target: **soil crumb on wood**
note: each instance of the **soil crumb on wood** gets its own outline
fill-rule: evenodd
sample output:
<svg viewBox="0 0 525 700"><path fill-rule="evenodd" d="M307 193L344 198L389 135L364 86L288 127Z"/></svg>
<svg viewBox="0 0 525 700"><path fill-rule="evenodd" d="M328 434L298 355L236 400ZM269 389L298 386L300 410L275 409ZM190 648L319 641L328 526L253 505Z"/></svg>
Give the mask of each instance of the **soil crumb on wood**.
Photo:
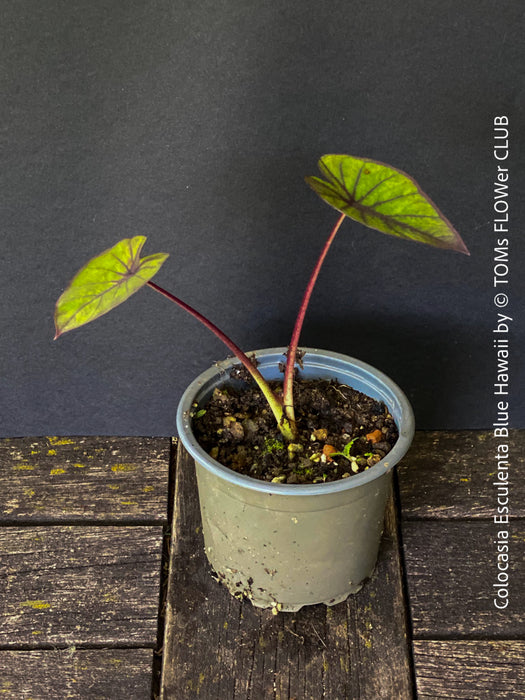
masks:
<svg viewBox="0 0 525 700"><path fill-rule="evenodd" d="M193 429L198 442L211 457L232 470L260 480L279 483L298 484L329 482L350 477L371 467L389 452L398 438L398 431L394 421L384 404L334 380L307 380L297 377L294 382L294 405L299 435L293 443L287 443L279 431L274 417L258 387L250 382L238 389L230 386L215 390L208 404L200 409L196 405L193 417ZM282 384L271 382L272 390L282 393Z"/></svg>

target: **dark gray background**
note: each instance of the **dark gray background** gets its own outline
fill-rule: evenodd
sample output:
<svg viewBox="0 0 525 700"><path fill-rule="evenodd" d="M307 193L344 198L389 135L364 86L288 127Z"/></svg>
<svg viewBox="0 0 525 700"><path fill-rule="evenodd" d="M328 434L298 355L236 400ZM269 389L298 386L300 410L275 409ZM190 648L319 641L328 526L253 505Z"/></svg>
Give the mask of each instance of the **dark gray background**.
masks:
<svg viewBox="0 0 525 700"><path fill-rule="evenodd" d="M471 257L396 240L346 220L326 261L306 321L301 343L346 353L376 365L401 385L412 400L419 428L489 428L494 418L493 288L492 188L496 164L491 153L493 116L507 114L511 120L512 264L509 315L513 316L512 424L524 426L523 375L518 359L524 342L523 306L524 64L522 3L454 0L355 3L271 0L109 2L10 0L2 2L1 43L1 216L4 247L1 262L1 374L0 433L5 436L48 434L174 434L176 403L189 380L228 352L206 329L147 288L110 314L53 342L53 307L58 296L81 264L124 237L147 234L145 253L172 253L156 280L212 318L246 350L287 344L306 279L337 215L304 184L303 176L316 173L316 160L324 153L348 153L382 160L410 173L456 226L471 251Z"/></svg>

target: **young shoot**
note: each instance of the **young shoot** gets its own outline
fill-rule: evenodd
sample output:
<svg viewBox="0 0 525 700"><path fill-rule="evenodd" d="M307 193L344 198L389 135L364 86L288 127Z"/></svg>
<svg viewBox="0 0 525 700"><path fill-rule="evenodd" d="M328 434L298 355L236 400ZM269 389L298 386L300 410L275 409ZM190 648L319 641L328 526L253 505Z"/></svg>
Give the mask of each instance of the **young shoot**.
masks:
<svg viewBox="0 0 525 700"><path fill-rule="evenodd" d="M55 311L55 339L64 333L94 320L119 305L144 286L148 286L192 315L220 339L245 367L259 387L266 399L284 439L292 443L297 436L293 396L293 379L301 330L309 302L322 265L332 243L345 218L349 217L369 227L387 234L469 254L461 238L450 223L408 175L380 162L346 155L326 155L319 160L319 168L325 179L313 176L306 178L307 182L322 199L341 213L325 243L313 270L301 303L288 349L282 395L273 391L257 368L255 360L250 359L226 334L203 315L185 302L151 281L168 257L167 253L159 253L140 258L146 239L143 235L123 240L89 261L75 276L58 300Z"/></svg>
<svg viewBox="0 0 525 700"><path fill-rule="evenodd" d="M347 459L347 460L351 460L352 458L350 454L351 449L354 443L356 442L357 438L355 438L345 444L342 452L331 452L329 457L333 459L336 456L341 456Z"/></svg>

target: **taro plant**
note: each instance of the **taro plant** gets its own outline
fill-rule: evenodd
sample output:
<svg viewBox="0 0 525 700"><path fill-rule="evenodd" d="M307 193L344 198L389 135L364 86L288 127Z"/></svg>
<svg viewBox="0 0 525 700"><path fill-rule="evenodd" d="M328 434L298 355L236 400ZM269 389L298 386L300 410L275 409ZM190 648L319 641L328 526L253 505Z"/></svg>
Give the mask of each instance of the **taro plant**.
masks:
<svg viewBox="0 0 525 700"><path fill-rule="evenodd" d="M282 393L272 390L257 368L256 361L250 358L220 329L195 309L151 280L168 257L166 252L140 257L146 236L137 236L123 240L89 261L77 274L57 301L55 313L56 339L63 333L92 321L120 304L145 285L166 297L194 316L219 338L245 367L262 391L274 415L283 437L292 442L296 436L293 390L294 367L298 358L298 345L305 315L319 272L330 247L344 219L349 217L369 227L394 236L469 254L459 234L412 178L401 171L377 161L345 155L324 155L319 162L319 168L324 178L307 177L306 181L321 198L341 213L326 241L309 280L296 320L287 354Z"/></svg>

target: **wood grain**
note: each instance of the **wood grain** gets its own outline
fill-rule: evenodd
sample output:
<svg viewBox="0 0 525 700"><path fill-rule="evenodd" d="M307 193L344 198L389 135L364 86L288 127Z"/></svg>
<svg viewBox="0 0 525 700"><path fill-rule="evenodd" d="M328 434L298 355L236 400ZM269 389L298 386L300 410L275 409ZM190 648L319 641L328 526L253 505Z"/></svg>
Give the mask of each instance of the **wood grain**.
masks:
<svg viewBox="0 0 525 700"><path fill-rule="evenodd" d="M0 651L0 697L9 700L62 700L66 698L84 700L151 700L151 681L152 651L148 649L138 649L84 650L70 647L58 650L40 651Z"/></svg>
<svg viewBox="0 0 525 700"><path fill-rule="evenodd" d="M497 468L495 453L498 442L489 431L417 431L411 448L398 467L402 518L419 518L452 519L468 518L480 519L493 518L498 490L493 485ZM525 480L519 477L525 470L525 430L512 430L505 441L509 447L510 475L512 496L512 518L525 517Z"/></svg>
<svg viewBox="0 0 525 700"><path fill-rule="evenodd" d="M416 640L414 644L414 655L418 696L419 700L435 700L443 698L450 700L517 700L525 697L525 641L505 640L455 641Z"/></svg>
<svg viewBox="0 0 525 700"><path fill-rule="evenodd" d="M98 527L67 526L23 527L0 527L0 647L59 645L121 645L154 647L156 640L160 569L161 565L162 531L161 526Z"/></svg>
<svg viewBox="0 0 525 700"><path fill-rule="evenodd" d="M174 515L163 663L162 696L165 700L199 697L203 700L222 698L247 699L343 700L347 698L354 700L407 699L412 697L395 514L391 506L377 570L372 579L359 594L332 608L320 605L304 608L296 613L281 613L276 616L235 599L213 579L204 556L193 462L181 447L178 455Z"/></svg>
<svg viewBox="0 0 525 700"><path fill-rule="evenodd" d="M497 582L497 551L494 543L499 527L490 522L438 521L408 521L403 524L403 542L414 638L466 638L471 637L504 638L525 636L525 565L523 555L523 544L525 540L525 520L514 520L509 525L510 557L508 574L510 580L508 609L497 610L493 602L496 590L492 585Z"/></svg>
<svg viewBox="0 0 525 700"><path fill-rule="evenodd" d="M0 439L0 524L75 522L113 522L166 523L170 444L168 438L112 438L90 437L68 438L46 437L44 438Z"/></svg>

